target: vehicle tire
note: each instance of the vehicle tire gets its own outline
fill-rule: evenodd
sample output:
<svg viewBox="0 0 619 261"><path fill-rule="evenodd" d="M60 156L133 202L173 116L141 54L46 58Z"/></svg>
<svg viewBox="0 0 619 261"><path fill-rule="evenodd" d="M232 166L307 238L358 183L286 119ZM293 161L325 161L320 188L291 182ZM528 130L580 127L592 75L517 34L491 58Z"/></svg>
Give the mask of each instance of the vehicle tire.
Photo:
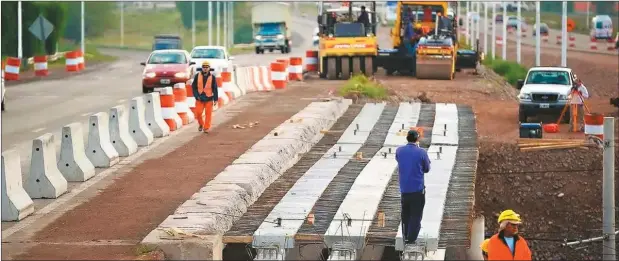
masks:
<svg viewBox="0 0 619 261"><path fill-rule="evenodd" d="M1 111L5 111L5 103L3 100L1 103Z"/></svg>
<svg viewBox="0 0 619 261"><path fill-rule="evenodd" d="M346 80L350 79L351 75L350 61L350 57L341 57L341 79Z"/></svg>
<svg viewBox="0 0 619 261"><path fill-rule="evenodd" d="M364 58L359 56L355 56L353 57L352 58L352 74L353 76L358 75L362 73L361 64L361 59L363 59Z"/></svg>
<svg viewBox="0 0 619 261"><path fill-rule="evenodd" d="M330 80L336 80L338 75L337 68L336 63L337 65L337 62L336 57L328 57L327 60L327 79Z"/></svg>
<svg viewBox="0 0 619 261"><path fill-rule="evenodd" d="M366 77L370 77L374 75L374 61L373 57L366 56L365 58L364 65L364 73Z"/></svg>
<svg viewBox="0 0 619 261"><path fill-rule="evenodd" d="M273 49L269 49L269 53L270 51L271 53L275 50Z"/></svg>
<svg viewBox="0 0 619 261"><path fill-rule="evenodd" d="M523 111L519 111L519 122L523 123L527 123L527 116Z"/></svg>
<svg viewBox="0 0 619 261"><path fill-rule="evenodd" d="M148 88L144 86L142 87L142 91L145 95L146 94L150 92L149 88Z"/></svg>
<svg viewBox="0 0 619 261"><path fill-rule="evenodd" d="M256 54L260 54L261 52L261 51L257 46L255 49Z"/></svg>
<svg viewBox="0 0 619 261"><path fill-rule="evenodd" d="M386 68L385 71L386 71L386 75L388 76L392 76L394 73L396 71L390 68Z"/></svg>

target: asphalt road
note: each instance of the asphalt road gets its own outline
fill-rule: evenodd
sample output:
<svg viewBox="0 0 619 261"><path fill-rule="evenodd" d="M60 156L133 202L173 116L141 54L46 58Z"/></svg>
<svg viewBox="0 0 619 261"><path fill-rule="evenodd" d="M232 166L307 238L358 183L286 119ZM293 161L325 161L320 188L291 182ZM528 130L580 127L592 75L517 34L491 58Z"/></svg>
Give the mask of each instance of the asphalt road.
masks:
<svg viewBox="0 0 619 261"><path fill-rule="evenodd" d="M569 47L569 40L568 43L568 51L579 51L613 55L618 55L616 50L611 51L607 50L607 42L599 41L597 43L598 50L590 50L590 37L586 35L574 33L570 35L575 37L575 47ZM549 31L548 42L543 42L543 38L541 42L543 49L554 49L561 50L561 45L557 43L557 36L561 36L561 30L551 29ZM526 31L522 33L522 38L521 40L523 45L535 46L536 42L535 38L533 35L533 29L534 25L525 25ZM517 38L517 35L515 31L510 34L508 30L507 37L508 41L516 42ZM496 37L502 37L502 24L498 23L496 30ZM484 31L483 23L484 19L482 18L480 22L480 31ZM492 32L492 21L489 21L489 32ZM489 46L492 39L489 38ZM483 39L479 41L483 44ZM543 17L542 18L542 22L544 22Z"/></svg>
<svg viewBox="0 0 619 261"><path fill-rule="evenodd" d="M6 96L7 110L1 113L2 127L2 151L15 147L20 153L24 181L29 172L29 166L31 154L32 140L46 133L53 133L56 138L56 149L59 154L61 130L63 126L73 122L79 122L83 125L85 142L87 137L88 116L98 112L108 112L111 107L121 104L127 105L133 97L142 96L141 89L141 76L143 68L139 63L147 58L149 52L103 49L103 53L121 57L117 62L99 67L98 71L63 79L26 83L7 87ZM260 55L252 54L241 54L235 56L235 64L240 66L267 65L276 59L293 56L305 57L305 51L311 48L311 35L316 23L308 20L295 19L292 26L293 34L293 46L291 54L267 53Z"/></svg>

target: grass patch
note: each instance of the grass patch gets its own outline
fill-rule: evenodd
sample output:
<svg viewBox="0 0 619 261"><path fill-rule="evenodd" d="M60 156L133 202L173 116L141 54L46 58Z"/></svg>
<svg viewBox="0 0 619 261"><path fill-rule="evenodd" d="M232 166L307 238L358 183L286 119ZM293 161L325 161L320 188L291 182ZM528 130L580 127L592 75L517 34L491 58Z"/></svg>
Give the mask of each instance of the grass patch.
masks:
<svg viewBox="0 0 619 261"><path fill-rule="evenodd" d="M387 89L383 86L369 79L363 75L356 75L349 79L346 83L342 88L338 91L341 96L346 97L356 97L358 98L363 97L373 99L384 99L388 97Z"/></svg>
<svg viewBox="0 0 619 261"><path fill-rule="evenodd" d="M491 59L492 55L487 55L483 63L486 67L492 69L496 73L503 77L507 82L513 86L516 86L518 80L526 77L528 70L528 68L515 62L509 61L504 60L499 58Z"/></svg>

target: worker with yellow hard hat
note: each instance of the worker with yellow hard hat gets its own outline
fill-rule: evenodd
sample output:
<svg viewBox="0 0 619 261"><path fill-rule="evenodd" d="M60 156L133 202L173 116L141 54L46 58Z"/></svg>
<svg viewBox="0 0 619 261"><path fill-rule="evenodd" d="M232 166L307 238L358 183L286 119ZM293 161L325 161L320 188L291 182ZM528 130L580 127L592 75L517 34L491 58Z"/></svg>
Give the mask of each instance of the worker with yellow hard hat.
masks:
<svg viewBox="0 0 619 261"><path fill-rule="evenodd" d="M480 247L482 251L482 255L484 259L484 260L488 260L488 242L491 240L489 239L485 239L482 243Z"/></svg>
<svg viewBox="0 0 619 261"><path fill-rule="evenodd" d="M217 105L218 99L218 88L215 76L211 72L211 68L208 61L204 61L202 64L202 71L196 74L193 80L192 85L193 95L196 100L195 109L196 111L195 116L198 120L199 126L198 130L201 132L208 133L211 127L213 108Z"/></svg>
<svg viewBox="0 0 619 261"><path fill-rule="evenodd" d="M520 215L512 210L506 210L501 212L498 218L499 228L499 232L491 237L488 241L486 251L488 256L487 260L532 260L532 256L531 251L525 239L518 235L518 226L522 224ZM483 243L482 245L482 252L483 250Z"/></svg>

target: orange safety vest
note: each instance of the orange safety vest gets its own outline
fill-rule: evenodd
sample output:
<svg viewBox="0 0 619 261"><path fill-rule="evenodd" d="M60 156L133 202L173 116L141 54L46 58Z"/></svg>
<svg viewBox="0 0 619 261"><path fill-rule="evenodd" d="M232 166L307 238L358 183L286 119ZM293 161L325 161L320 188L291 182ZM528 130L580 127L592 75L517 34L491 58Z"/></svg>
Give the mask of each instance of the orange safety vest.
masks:
<svg viewBox="0 0 619 261"><path fill-rule="evenodd" d="M499 234L494 234L490 239L488 243L488 260L532 260L531 252L525 239L519 236L514 236L514 252L513 254L507 245Z"/></svg>
<svg viewBox="0 0 619 261"><path fill-rule="evenodd" d="M207 77L207 79L206 86L203 81L204 75L198 75L198 81L197 86L198 92L199 94L204 93L205 93L207 97L211 97L213 96L212 85L212 78L213 78L211 74L210 73Z"/></svg>

